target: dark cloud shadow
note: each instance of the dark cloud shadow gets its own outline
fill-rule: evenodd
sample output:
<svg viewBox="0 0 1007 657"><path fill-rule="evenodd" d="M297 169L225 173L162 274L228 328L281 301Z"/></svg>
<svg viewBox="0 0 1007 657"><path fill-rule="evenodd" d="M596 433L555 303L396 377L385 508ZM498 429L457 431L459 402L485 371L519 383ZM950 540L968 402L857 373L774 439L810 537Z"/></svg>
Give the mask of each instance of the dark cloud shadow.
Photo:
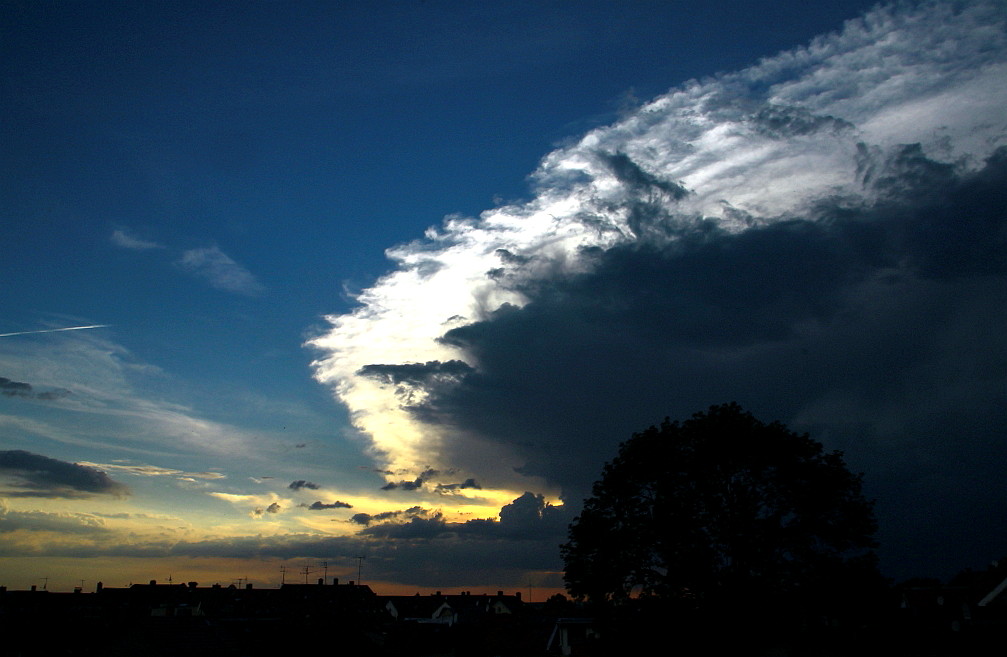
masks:
<svg viewBox="0 0 1007 657"><path fill-rule="evenodd" d="M1007 259L1007 149L1000 149L975 173L962 173L955 165L929 159L917 145L910 145L885 153L864 147L858 155L865 193L859 198L821 198L800 217L754 217L755 227L732 234L698 218L650 217L669 230L639 232L635 242L584 254L593 261L589 272L520 279L520 268L512 280L530 300L524 307L505 306L478 322L446 332L442 341L463 350L480 369L455 373L450 380L416 380L426 394L411 408L417 418L445 428L445 460L460 468L478 472L480 451L472 436L507 445L526 461L522 471L559 484L570 502L583 498L618 441L668 415L679 419L715 403L736 400L767 421L779 419L813 433L830 447L844 449L852 466L866 471L867 490L878 497L884 555L913 553L918 573L936 565L942 552L961 550L955 564L999 554L1007 539L1007 491L998 470L1007 447ZM777 129L843 129L824 120L775 114L766 119ZM642 179L641 188L651 189L656 182ZM619 159L629 177L633 167Z"/></svg>
<svg viewBox="0 0 1007 657"><path fill-rule="evenodd" d="M70 498L83 498L98 494L103 494L121 497L129 495L129 488L112 480L103 471L90 467L66 462L21 450L0 451L0 475L6 477L8 489L0 492L0 494L11 497Z"/></svg>

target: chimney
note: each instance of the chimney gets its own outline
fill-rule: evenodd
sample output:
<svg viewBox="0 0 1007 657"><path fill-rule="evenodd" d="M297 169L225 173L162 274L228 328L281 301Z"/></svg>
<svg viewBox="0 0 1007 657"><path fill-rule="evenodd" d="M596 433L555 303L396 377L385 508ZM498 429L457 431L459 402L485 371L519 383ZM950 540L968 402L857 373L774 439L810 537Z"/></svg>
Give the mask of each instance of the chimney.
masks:
<svg viewBox="0 0 1007 657"><path fill-rule="evenodd" d="M100 580L96 585L96 593L101 592L103 589L103 584Z"/></svg>
<svg viewBox="0 0 1007 657"><path fill-rule="evenodd" d="M504 596L503 595L503 591L502 590L498 590L497 592L497 596L500 597Z"/></svg>
<svg viewBox="0 0 1007 657"><path fill-rule="evenodd" d="M338 577L334 577L333 580L332 584L335 586L339 585L339 581Z"/></svg>
<svg viewBox="0 0 1007 657"><path fill-rule="evenodd" d="M246 583L245 588L247 590L252 590L253 588L253 587L252 583Z"/></svg>
<svg viewBox="0 0 1007 657"><path fill-rule="evenodd" d="M515 594L516 599L519 601L521 601L521 595L522 595L520 591L517 591Z"/></svg>
<svg viewBox="0 0 1007 657"><path fill-rule="evenodd" d="M37 590L36 585L31 585L31 589L30 587L31 592L35 592Z"/></svg>
<svg viewBox="0 0 1007 657"><path fill-rule="evenodd" d="M318 578L317 583L319 586L324 585L324 578Z"/></svg>

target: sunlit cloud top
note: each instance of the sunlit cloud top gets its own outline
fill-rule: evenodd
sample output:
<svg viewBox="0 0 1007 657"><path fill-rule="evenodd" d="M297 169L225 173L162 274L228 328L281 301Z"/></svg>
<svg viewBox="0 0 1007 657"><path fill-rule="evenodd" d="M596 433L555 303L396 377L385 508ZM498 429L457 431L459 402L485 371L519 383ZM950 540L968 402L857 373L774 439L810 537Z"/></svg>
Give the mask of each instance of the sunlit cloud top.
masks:
<svg viewBox="0 0 1007 657"><path fill-rule="evenodd" d="M532 200L488 210L478 218L450 217L419 240L387 250L396 268L359 294L354 312L328 318L332 329L309 342L319 353L315 373L351 411L354 423L371 441L376 455L389 469L419 475L425 470L460 468L460 475L512 490L551 486L532 475L518 449L488 437L436 402L467 379L472 386L492 383L469 336L509 308L520 308L558 277L591 272L597 255L620 245L671 244L699 230L737 233L802 217L828 199L847 199L856 206L872 203L892 190L871 178L903 156L904 144L916 144L920 154L953 162L962 171L978 169L1004 140L1007 73L1003 7L993 2L964 6L927 2L914 10L905 6L879 9L846 24L843 30L738 72L686 84L645 104L616 124L592 131L575 143L546 155L533 177L536 193ZM556 365L538 362L543 371Z"/></svg>

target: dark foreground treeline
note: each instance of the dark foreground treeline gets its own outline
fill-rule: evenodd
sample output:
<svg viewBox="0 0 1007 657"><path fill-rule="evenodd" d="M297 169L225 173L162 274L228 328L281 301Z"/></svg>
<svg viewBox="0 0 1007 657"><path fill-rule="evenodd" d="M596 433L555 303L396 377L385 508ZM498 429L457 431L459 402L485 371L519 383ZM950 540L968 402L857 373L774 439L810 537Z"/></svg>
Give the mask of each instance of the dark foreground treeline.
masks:
<svg viewBox="0 0 1007 657"><path fill-rule="evenodd" d="M95 655L254 657L322 647L335 655L434 656L646 655L659 651L680 655L885 655L931 657L1002 654L1007 640L1007 567L994 566L983 572L963 572L947 583L917 579L895 587L877 587L849 599L793 608L756 595L725 608L697 613L683 603L641 599L616 607L588 607L556 596L545 603L527 604L517 595L378 596L367 587L350 584L286 585L278 589L151 584L119 589L101 588L92 593L0 590L0 654L15 657Z"/></svg>

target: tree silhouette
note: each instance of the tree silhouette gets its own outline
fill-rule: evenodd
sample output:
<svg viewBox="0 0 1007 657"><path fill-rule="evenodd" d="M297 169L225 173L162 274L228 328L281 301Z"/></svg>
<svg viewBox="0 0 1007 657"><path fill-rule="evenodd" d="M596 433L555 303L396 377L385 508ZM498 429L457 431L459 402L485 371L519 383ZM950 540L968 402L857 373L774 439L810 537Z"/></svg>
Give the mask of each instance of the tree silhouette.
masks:
<svg viewBox="0 0 1007 657"><path fill-rule="evenodd" d="M837 593L871 577L878 581L872 551L876 527L871 504L862 496L861 477L848 471L840 452L825 452L821 444L776 422L765 425L733 403L710 408L681 423L668 421L637 434L621 445L617 457L606 465L582 511L569 527L569 542L561 546L567 587L575 598L621 603L635 597L675 602L688 610L748 609L838 602Z"/></svg>

